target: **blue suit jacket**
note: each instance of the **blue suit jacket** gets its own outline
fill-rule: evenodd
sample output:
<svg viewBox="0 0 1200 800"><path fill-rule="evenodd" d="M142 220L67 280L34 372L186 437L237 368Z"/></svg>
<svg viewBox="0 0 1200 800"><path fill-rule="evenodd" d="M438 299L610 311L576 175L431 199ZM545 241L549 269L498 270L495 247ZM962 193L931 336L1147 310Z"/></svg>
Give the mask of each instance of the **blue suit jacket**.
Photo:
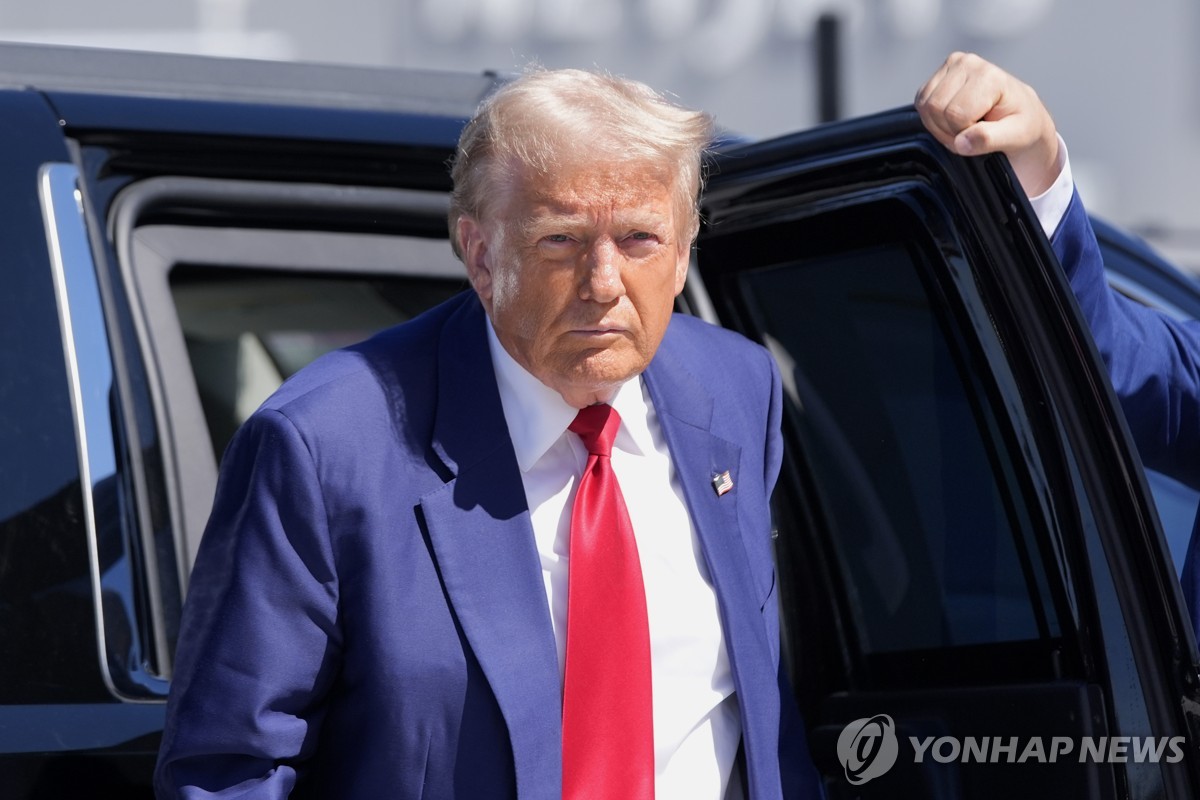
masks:
<svg viewBox="0 0 1200 800"><path fill-rule="evenodd" d="M1109 287L1104 277L1102 256L1077 192L1054 238L1054 244L1108 371L1144 464L1179 480L1195 489L1200 489L1200 322L1177 320L1124 297ZM1200 618L1200 544L1195 526L1180 579L1195 629Z"/></svg>
<svg viewBox="0 0 1200 800"><path fill-rule="evenodd" d="M196 562L186 604L157 778L161 797L199 797L237 785L222 796L284 797L290 792L341 798L555 798L561 791L561 699L556 647L521 479L503 415L485 338L486 318L474 294L465 293L409 323L319 360L287 382L241 429L225 455L213 512ZM785 694L781 722L778 629L768 501L781 461L779 375L768 353L740 337L690 318L676 317L645 376L716 588L742 717L746 773L752 797L808 796L815 779L790 697ZM718 498L711 478L729 469L736 488Z"/></svg>

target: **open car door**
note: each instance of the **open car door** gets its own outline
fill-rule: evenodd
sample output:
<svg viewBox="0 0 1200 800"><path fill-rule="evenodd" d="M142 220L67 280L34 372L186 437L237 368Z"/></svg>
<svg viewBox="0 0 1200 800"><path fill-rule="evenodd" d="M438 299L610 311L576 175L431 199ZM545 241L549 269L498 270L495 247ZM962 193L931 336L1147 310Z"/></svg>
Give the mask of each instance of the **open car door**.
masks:
<svg viewBox="0 0 1200 800"><path fill-rule="evenodd" d="M720 322L761 342L775 355L784 380L786 458L775 499L783 652L814 755L831 798L1193 798L1200 795L1195 644L1140 466L1100 361L1052 252L1003 157L958 159L925 133L914 110L906 109L724 151L716 158L706 193L697 264L703 288Z"/></svg>

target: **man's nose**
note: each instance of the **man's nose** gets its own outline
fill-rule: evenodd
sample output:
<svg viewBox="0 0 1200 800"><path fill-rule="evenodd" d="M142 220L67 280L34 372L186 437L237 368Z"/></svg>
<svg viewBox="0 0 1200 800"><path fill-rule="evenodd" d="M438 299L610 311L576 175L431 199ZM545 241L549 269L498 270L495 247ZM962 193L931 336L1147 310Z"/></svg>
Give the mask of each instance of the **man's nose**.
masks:
<svg viewBox="0 0 1200 800"><path fill-rule="evenodd" d="M580 296L585 299L601 303L611 302L626 294L621 275L621 266L622 260L616 244L610 240L602 240L595 242L588 252L583 265L583 273Z"/></svg>

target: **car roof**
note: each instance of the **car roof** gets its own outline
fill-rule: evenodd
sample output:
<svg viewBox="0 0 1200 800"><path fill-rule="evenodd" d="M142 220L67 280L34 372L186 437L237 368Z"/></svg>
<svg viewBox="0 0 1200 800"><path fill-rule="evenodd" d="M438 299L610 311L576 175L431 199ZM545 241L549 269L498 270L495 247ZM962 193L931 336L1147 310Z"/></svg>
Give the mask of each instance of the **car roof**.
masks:
<svg viewBox="0 0 1200 800"><path fill-rule="evenodd" d="M478 103L501 79L496 74L275 61L64 46L0 42L0 89L33 89L50 94L57 93L261 103L337 109L392 112L462 118L470 117Z"/></svg>

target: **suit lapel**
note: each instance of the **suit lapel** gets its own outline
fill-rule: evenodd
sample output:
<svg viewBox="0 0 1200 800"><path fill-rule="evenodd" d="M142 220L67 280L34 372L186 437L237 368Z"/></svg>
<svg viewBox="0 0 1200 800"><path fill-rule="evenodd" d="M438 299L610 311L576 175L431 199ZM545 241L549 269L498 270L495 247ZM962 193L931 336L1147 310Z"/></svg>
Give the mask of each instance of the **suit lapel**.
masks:
<svg viewBox="0 0 1200 800"><path fill-rule="evenodd" d="M561 700L556 646L522 482L505 421L486 341L486 317L474 297L449 320L441 338L439 357L438 402L433 448L451 475L444 486L422 497L421 506L443 582L462 629L504 715L512 744L519 797L555 796L561 788Z"/></svg>
<svg viewBox="0 0 1200 800"><path fill-rule="evenodd" d="M756 763L778 752L773 733L755 722L778 717L778 690L775 665L767 639L761 604L762 589L757 586L743 540L737 513L740 447L710 432L715 411L711 395L673 355L669 334L644 376L682 487L718 599L726 645L731 664L741 713L752 787L767 776L757 774ZM729 469L736 488L719 496L712 479Z"/></svg>

